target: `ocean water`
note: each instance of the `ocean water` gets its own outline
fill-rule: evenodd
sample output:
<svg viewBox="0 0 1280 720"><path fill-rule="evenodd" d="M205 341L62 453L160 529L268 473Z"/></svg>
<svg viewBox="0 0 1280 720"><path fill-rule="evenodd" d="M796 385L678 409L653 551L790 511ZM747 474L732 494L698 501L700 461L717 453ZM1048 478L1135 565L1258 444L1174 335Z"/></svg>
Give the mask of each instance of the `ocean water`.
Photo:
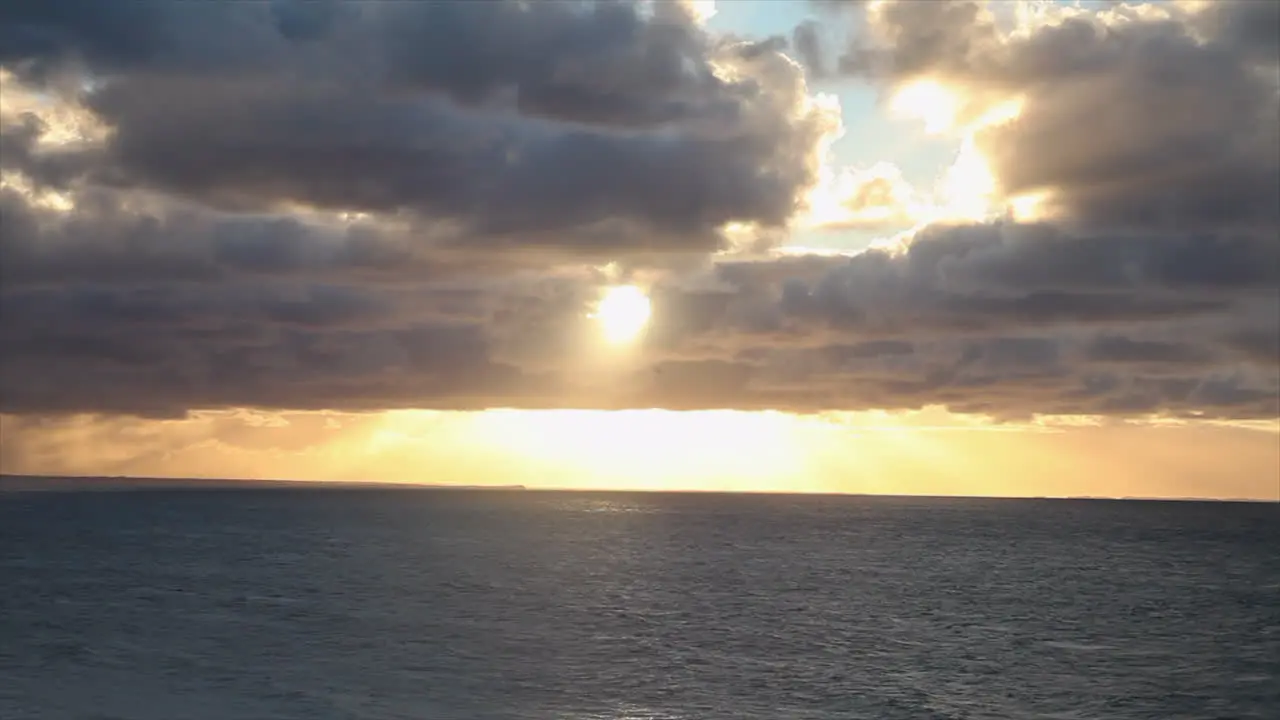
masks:
<svg viewBox="0 0 1280 720"><path fill-rule="evenodd" d="M668 719L797 720L803 718L1232 719L1280 717L1280 506L1237 504L522 492L281 489L0 494L0 717L5 720Z"/></svg>

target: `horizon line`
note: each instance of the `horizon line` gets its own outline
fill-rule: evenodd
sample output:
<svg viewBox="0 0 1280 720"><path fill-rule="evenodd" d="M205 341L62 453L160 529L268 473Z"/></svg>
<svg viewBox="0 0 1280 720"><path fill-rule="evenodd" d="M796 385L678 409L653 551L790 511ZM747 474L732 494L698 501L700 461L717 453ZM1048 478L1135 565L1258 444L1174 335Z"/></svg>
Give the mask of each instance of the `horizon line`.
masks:
<svg viewBox="0 0 1280 720"><path fill-rule="evenodd" d="M268 490L291 489L357 490L455 491L632 494L767 495L867 498L1079 501L1280 504L1280 498L1216 497L1185 496L1173 497L1148 496L927 494L789 490L609 487L580 487L530 486L517 483L501 484L441 483L417 482L259 478L225 478L101 475L35 475L0 473L0 494L21 493L96 491L101 492L123 491L204 490ZM27 486L9 487L14 480ZM42 483L50 481L53 487L38 487Z"/></svg>

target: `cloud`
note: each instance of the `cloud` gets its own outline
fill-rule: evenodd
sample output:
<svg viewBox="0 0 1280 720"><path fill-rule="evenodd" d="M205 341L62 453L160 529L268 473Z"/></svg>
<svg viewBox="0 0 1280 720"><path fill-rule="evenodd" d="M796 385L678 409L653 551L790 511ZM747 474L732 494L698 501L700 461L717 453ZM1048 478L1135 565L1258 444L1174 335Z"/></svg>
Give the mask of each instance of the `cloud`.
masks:
<svg viewBox="0 0 1280 720"><path fill-rule="evenodd" d="M813 20L806 20L795 27L792 33L791 44L800 60L804 63L810 76L819 79L826 77L828 73L828 62L824 54L824 46L819 24Z"/></svg>
<svg viewBox="0 0 1280 720"><path fill-rule="evenodd" d="M0 404L7 413L116 412L178 417L188 409L241 407L362 410L396 407L467 409L490 407L631 407L780 409L805 412L839 409L914 408L935 404L1009 419L1042 413L1270 417L1277 410L1277 269L1249 257L1265 247L1186 243L1187 263L1169 262L1160 239L1139 242L1120 237L1080 237L1012 223L929 227L902 249L873 250L856 256L713 262L701 274L665 276L653 289L654 318L645 340L622 357L609 356L588 316L601 279L589 273L536 274L392 282L381 276L312 271L304 262L278 262L255 274L236 264L223 273L165 279L174 267L156 263L148 280L136 275L68 284L29 282L7 285L0 311Z"/></svg>
<svg viewBox="0 0 1280 720"><path fill-rule="evenodd" d="M866 169L845 168L838 172L826 172L809 198L809 221L818 226L831 229L873 229L888 231L911 227L931 210L928 202L907 183L896 166L883 162Z"/></svg>
<svg viewBox="0 0 1280 720"><path fill-rule="evenodd" d="M801 69L771 44L712 38L686 13L662 8L647 14L627 2L577 7L561 3L205 3L194 9L167 2L139 3L118 11L94 7L92 23L76 2L59 0L35 16L8 10L11 65L21 76L33 66L86 67L93 84L66 94L111 130L103 145L36 156L31 147L41 130L27 123L5 131L17 165L41 184L64 186L74 180L176 193L229 210L265 211L299 205L342 211L407 213L423 221L454 225L469 243L605 248L616 253L645 248L706 252L724 243L720 230L727 223L782 227L817 174L817 145L839 122L829 109L810 101Z"/></svg>
<svg viewBox="0 0 1280 720"><path fill-rule="evenodd" d="M417 282L501 274L532 264L514 248L504 253L475 251L457 230L437 223L407 223L380 217L344 217L330 213L256 212L232 213L149 194L89 188L59 196L69 207L43 202L25 187L0 187L0 210L6 222L0 238L0 279L9 290L29 285L120 284L135 282L232 282L245 278L333 281Z"/></svg>
<svg viewBox="0 0 1280 720"><path fill-rule="evenodd" d="M1007 196L1042 195L1041 212L1068 222L1097 227L1174 231L1233 228L1270 234L1280 219L1280 76L1280 56L1267 50L1277 43L1272 3L1213 2L1196 11L1161 5L1119 6L1098 12L1063 10L1017 30L1004 27L986 4L975 0L947 0L928 3L888 0L868 9L869 33L859 35L841 62L845 72L903 85L923 78L956 88L967 103L962 115L979 117L1001 103L1014 102L1018 109L1012 121L986 124L976 138L1001 192Z"/></svg>
<svg viewBox="0 0 1280 720"><path fill-rule="evenodd" d="M681 5L527 3L82 3L62 1L0 9L0 55L6 99L0 130L0 412L22 415L97 413L174 417L209 408L324 410L550 408L780 409L801 412L943 406L1005 419L1051 414L1265 419L1280 412L1280 223L1276 126L1277 81L1264 34L1243 4L1199 9L1074 11L1010 31L975 2L878 2L839 69L896 88L922 78L956 90L967 158L987 165L996 196L1041 195L1031 215L918 226L895 242L847 256L770 254L767 247L806 220L837 227L899 227L931 216L891 163L842 176L825 166L839 108L811 95L804 71L780 41L715 37ZM623 351L605 346L589 314L604 284L635 281L651 292L654 316L644 339ZM827 192L829 216L813 213L814 193ZM1018 112L977 122L1012 102Z"/></svg>

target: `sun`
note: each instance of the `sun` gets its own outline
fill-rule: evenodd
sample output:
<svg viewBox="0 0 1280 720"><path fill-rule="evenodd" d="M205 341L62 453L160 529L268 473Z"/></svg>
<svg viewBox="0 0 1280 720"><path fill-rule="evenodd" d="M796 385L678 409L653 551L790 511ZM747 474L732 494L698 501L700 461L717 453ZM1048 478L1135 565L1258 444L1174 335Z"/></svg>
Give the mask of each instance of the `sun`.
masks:
<svg viewBox="0 0 1280 720"><path fill-rule="evenodd" d="M651 313L650 299L637 286L625 285L611 287L605 291L593 316L600 324L605 338L612 343L624 343L633 341L640 335L648 321Z"/></svg>

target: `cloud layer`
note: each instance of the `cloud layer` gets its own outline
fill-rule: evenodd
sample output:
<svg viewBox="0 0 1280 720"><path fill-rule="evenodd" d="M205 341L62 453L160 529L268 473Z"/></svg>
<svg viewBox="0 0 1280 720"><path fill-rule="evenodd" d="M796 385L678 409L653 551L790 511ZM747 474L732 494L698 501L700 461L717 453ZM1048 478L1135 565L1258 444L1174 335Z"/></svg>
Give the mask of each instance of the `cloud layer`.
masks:
<svg viewBox="0 0 1280 720"><path fill-rule="evenodd" d="M978 2L887 2L838 8L854 44L829 58L817 27L805 24L788 42L715 36L680 4L240 2L114 4L53 0L0 9L0 61L5 99L0 134L0 412L33 415L95 411L171 417L196 409L587 408L895 409L937 405L1009 419L1040 414L1176 415L1262 419L1280 414L1280 66L1262 2L1063 11L1013 26ZM850 256L780 254L769 249L801 224L840 123L838 108L812 94L819 73L894 89L925 78L953 90L1000 198L1034 197L1035 214L920 227L898 243ZM626 280L649 287L655 314L645 339L624 351L604 346L588 315L604 284ZM866 176L847 203L852 225L873 224L902 203L896 178ZM1011 106L1013 119L980 120Z"/></svg>

